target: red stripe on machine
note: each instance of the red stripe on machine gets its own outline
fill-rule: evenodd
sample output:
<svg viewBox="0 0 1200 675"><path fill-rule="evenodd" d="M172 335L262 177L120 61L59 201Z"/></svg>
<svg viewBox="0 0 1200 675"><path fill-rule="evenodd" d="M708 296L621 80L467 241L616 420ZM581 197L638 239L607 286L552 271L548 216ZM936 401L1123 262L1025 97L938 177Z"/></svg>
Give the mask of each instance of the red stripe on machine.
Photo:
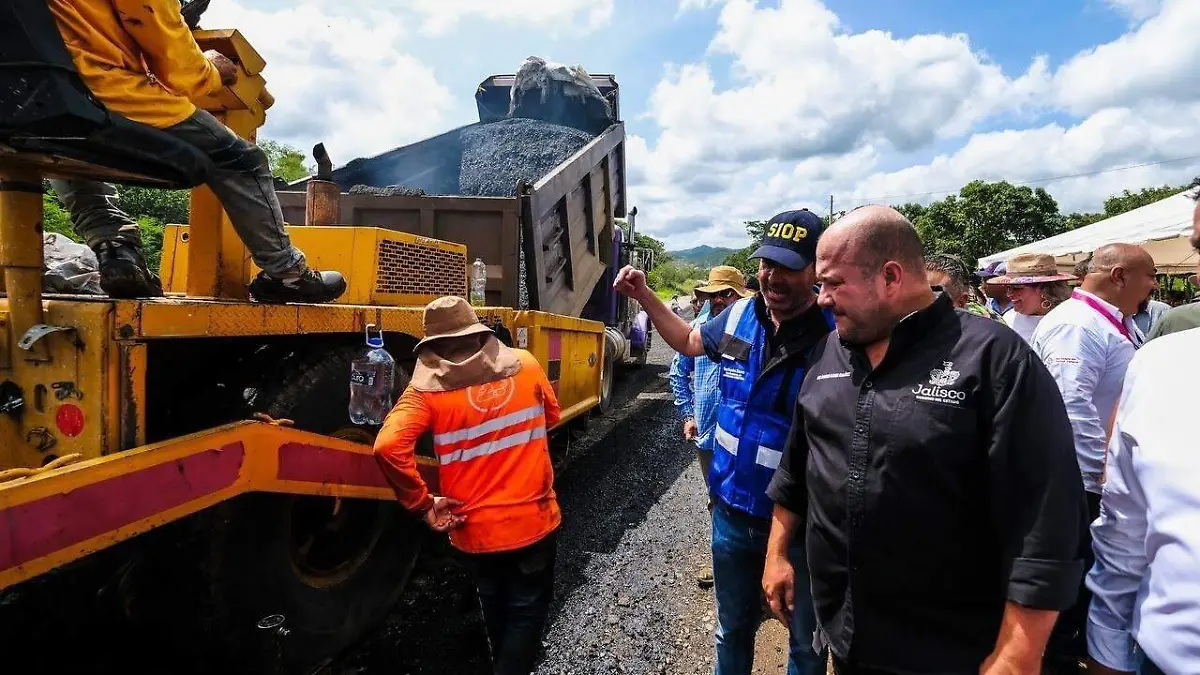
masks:
<svg viewBox="0 0 1200 675"><path fill-rule="evenodd" d="M287 443L279 447L279 464L276 478L283 480L328 484L376 487L388 487L387 482L373 455L350 452L314 445L295 443Z"/></svg>
<svg viewBox="0 0 1200 675"><path fill-rule="evenodd" d="M9 569L211 494L232 485L237 481L245 456L245 448L239 441L221 447L82 487L70 492L0 510L0 570Z"/></svg>

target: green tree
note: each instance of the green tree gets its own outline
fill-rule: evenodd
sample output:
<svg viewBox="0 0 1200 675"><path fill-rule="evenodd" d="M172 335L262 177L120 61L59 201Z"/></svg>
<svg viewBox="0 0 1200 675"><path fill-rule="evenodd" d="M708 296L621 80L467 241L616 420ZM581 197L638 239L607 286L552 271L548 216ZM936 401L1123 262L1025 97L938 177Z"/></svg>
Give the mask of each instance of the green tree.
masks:
<svg viewBox="0 0 1200 675"><path fill-rule="evenodd" d="M635 247L645 249L653 252L655 266L660 265L672 260L672 256L665 250L665 244L661 241L649 235L639 232L635 232Z"/></svg>
<svg viewBox="0 0 1200 675"><path fill-rule="evenodd" d="M757 246L751 246L736 251L726 256L722 263L724 265L732 266L740 270L748 279L757 275L758 269L758 262L749 258Z"/></svg>
<svg viewBox="0 0 1200 675"><path fill-rule="evenodd" d="M753 221L745 221L744 226L748 236L751 238L751 248L756 247L761 244L766 232L768 221L755 220Z"/></svg>
<svg viewBox="0 0 1200 675"><path fill-rule="evenodd" d="M75 232L68 214L52 194L43 194L43 232L48 233L57 233L79 243L81 239Z"/></svg>
<svg viewBox="0 0 1200 675"><path fill-rule="evenodd" d="M1064 231L1066 224L1053 197L1042 188L1032 189L1026 186L1015 186L1005 181L993 182L973 181L962 188L958 194L933 203L917 216L915 224L928 253L952 253L968 260L1036 241Z"/></svg>
<svg viewBox="0 0 1200 675"><path fill-rule="evenodd" d="M1109 197L1104 203L1104 218L1112 217L1161 200L1187 189L1188 186L1172 186L1165 185L1158 187L1149 187L1133 193L1127 189L1116 195Z"/></svg>
<svg viewBox="0 0 1200 675"><path fill-rule="evenodd" d="M288 182L298 180L309 176L315 173L315 167L307 162L306 156L298 149L290 145L270 140L262 140L257 144L266 153L273 175Z"/></svg>
<svg viewBox="0 0 1200 675"><path fill-rule="evenodd" d="M686 295L690 295L694 287L700 283L701 271L695 265L680 261L670 260L663 264L656 264L655 268L648 274L647 281L648 285L662 297L670 297Z"/></svg>
<svg viewBox="0 0 1200 675"><path fill-rule="evenodd" d="M189 190L169 190L131 186L118 186L120 208L136 220L145 217L153 218L161 223L187 224L189 216L190 194Z"/></svg>
<svg viewBox="0 0 1200 675"><path fill-rule="evenodd" d="M1102 220L1108 217L1103 213L1095 213L1077 212L1066 216L1064 222L1064 231L1070 231Z"/></svg>
<svg viewBox="0 0 1200 675"><path fill-rule="evenodd" d="M919 219L927 212L928 207L915 203L908 203L893 207L907 218L910 223L916 224Z"/></svg>

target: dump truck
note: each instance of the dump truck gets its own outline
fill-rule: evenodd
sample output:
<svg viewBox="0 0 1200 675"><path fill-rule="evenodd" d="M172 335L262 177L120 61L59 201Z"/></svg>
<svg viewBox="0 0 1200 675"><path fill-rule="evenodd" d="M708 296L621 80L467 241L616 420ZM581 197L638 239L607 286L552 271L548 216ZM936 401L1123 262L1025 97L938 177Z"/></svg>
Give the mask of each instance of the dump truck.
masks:
<svg viewBox="0 0 1200 675"><path fill-rule="evenodd" d="M574 316L605 324L605 355L600 411L607 411L612 403L612 387L622 364L643 365L652 343L652 326L640 305L612 289L616 272L629 263L650 272L652 253L635 245L636 208L627 208L624 125L619 116L619 86L613 74L589 75L607 106L607 114L562 114L554 117L565 125L542 124L544 134L562 133L568 125L593 138L543 175L517 175L512 183L486 186L502 196L462 195L471 137L507 141L513 129L488 130L489 126L510 120L521 87L515 74L489 76L476 87L475 98L479 121L369 158L356 158L338 169L319 171L315 177L294 182L278 194L287 220L296 223L309 216L308 225L362 224L465 244L468 261L481 260L487 265L486 304ZM317 150L318 166L328 161L323 147ZM523 335L517 335L517 346L524 344ZM535 145L542 139L524 140Z"/></svg>
<svg viewBox="0 0 1200 675"><path fill-rule="evenodd" d="M564 277L542 269L553 257L532 249L543 291L578 307L576 281L610 275L617 252L595 240L622 213L624 188L611 178L623 168L619 141L568 165L552 186L498 205L439 202L380 214L413 218L412 227L376 226L367 210L333 224L319 225L320 196L303 216L293 209L289 234L315 267L341 270L350 282L347 294L331 305L262 305L247 300L245 287L257 271L205 180L215 168L205 155L155 129L132 123L101 105L82 83L43 0L13 0L0 6L0 456L0 609L58 579L95 578L98 590L84 590L113 608L105 652L137 645L173 655L173 672L289 672L307 668L355 642L389 613L412 569L426 528L399 507L371 452L375 428L352 425L347 414L350 366L369 325L383 330L386 347L398 360L396 395L407 383L426 302L442 295L466 295L470 255L484 255L499 266L494 306L476 307L479 320L533 353L549 374L563 407L562 426L584 418L601 404L604 372L611 364L605 323L538 307L561 307L540 294L534 309L509 304L512 241L490 256L472 234L477 210L506 224L506 233L572 207L577 185L593 190L587 242L597 261L574 257ZM129 300L43 293L42 180L48 176L192 190L189 223L173 228L163 252L164 299ZM200 104L237 133L253 140L273 102L264 77L266 62L237 30L196 30L197 43L231 58L239 68L237 81ZM60 644L60 626L0 615L6 645ZM6 649L11 663L45 663L45 652ZM419 457L426 480L436 483L436 462ZM558 224L575 238L576 218ZM55 605L65 619L79 609Z"/></svg>

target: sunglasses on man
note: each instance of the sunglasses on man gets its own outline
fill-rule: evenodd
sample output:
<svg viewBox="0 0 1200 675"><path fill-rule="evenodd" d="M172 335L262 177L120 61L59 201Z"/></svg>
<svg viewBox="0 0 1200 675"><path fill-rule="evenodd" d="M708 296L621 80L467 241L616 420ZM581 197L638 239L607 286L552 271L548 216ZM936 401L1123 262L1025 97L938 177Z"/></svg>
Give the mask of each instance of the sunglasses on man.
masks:
<svg viewBox="0 0 1200 675"><path fill-rule="evenodd" d="M695 292L696 297L703 300L706 299L717 298L729 300L737 296L736 292L732 289L727 289L714 293L706 293L698 291Z"/></svg>

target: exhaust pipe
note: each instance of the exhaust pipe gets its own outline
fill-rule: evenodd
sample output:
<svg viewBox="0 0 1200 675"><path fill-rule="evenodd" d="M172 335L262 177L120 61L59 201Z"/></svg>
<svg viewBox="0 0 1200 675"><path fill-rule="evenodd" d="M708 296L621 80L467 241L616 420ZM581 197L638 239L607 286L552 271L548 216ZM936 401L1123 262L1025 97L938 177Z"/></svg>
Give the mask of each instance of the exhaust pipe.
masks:
<svg viewBox="0 0 1200 675"><path fill-rule="evenodd" d="M317 163L317 174L307 183L305 211L305 226L328 226L337 224L340 219L340 188L332 179L332 163L322 143L313 147L313 155Z"/></svg>

